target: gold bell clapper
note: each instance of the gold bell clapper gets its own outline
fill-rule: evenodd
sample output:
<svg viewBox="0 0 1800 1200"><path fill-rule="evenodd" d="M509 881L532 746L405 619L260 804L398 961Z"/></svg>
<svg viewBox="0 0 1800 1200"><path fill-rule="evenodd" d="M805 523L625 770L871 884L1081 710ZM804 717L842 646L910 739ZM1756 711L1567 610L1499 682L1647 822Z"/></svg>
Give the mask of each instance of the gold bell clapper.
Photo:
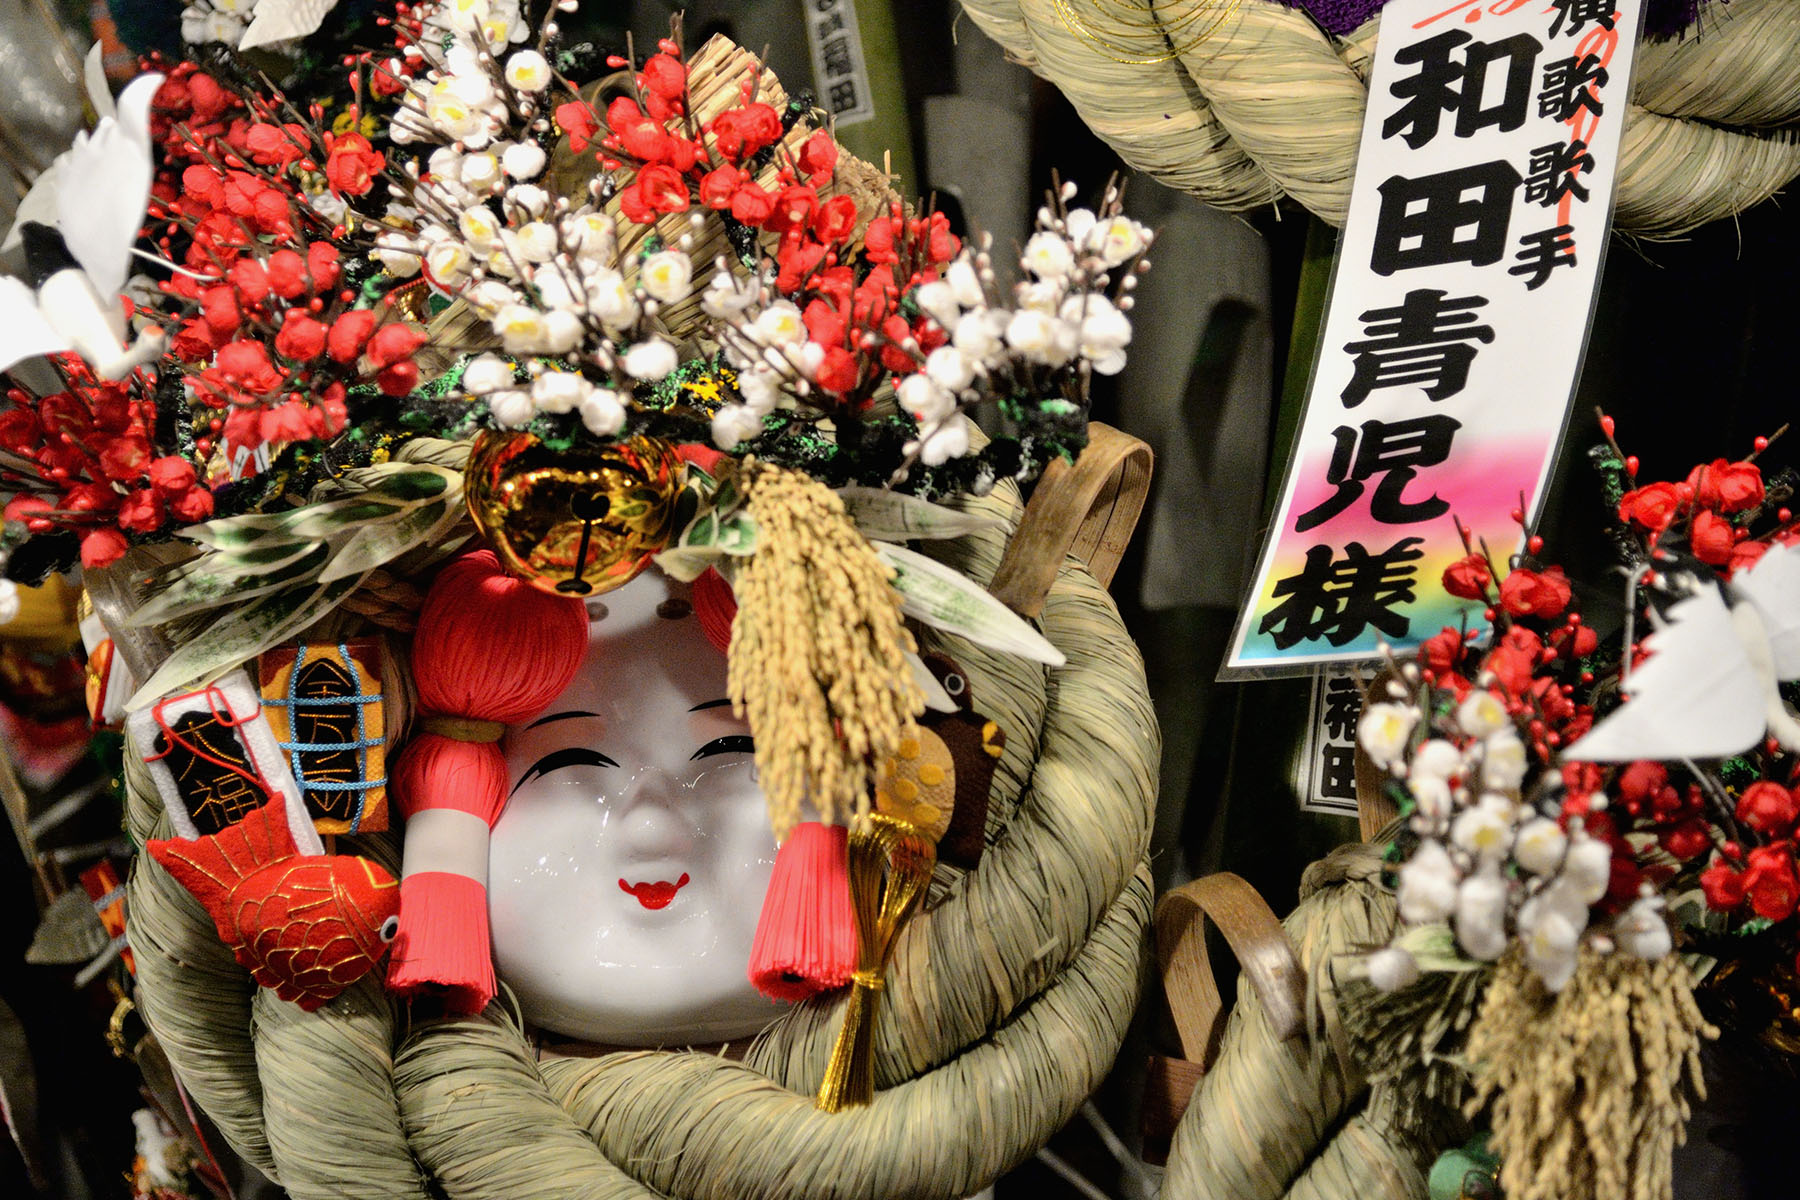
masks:
<svg viewBox="0 0 1800 1200"><path fill-rule="evenodd" d="M681 460L668 442L640 436L601 446L577 446L558 451L530 433L485 431L477 437L467 468L466 497L473 520L507 569L544 591L577 598L602 593L623 585L641 571L674 533L675 500L681 484Z"/></svg>

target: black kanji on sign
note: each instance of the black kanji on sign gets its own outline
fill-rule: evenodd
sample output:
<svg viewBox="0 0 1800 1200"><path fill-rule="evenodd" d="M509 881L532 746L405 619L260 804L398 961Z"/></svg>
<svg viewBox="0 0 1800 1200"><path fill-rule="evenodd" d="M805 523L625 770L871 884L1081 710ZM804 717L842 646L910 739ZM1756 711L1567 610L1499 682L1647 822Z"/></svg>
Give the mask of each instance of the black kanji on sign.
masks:
<svg viewBox="0 0 1800 1200"><path fill-rule="evenodd" d="M854 69L848 36L843 33L825 40L822 47L822 59L825 73L830 76L841 76L853 74Z"/></svg>
<svg viewBox="0 0 1800 1200"><path fill-rule="evenodd" d="M1366 340L1347 343L1343 350L1354 355L1352 377L1340 396L1346 407L1355 408L1376 389L1410 386L1422 387L1429 400L1441 401L1464 389L1476 352L1472 342L1491 343L1495 335L1491 327L1477 323L1473 310L1489 303L1484 297L1469 296L1450 299L1442 289L1420 289L1409 292L1398 307L1368 310L1360 315Z"/></svg>
<svg viewBox="0 0 1800 1200"><path fill-rule="evenodd" d="M1396 53L1396 63L1419 65L1419 72L1390 86L1390 94L1405 102L1383 123L1382 138L1400 135L1415 150L1436 137L1444 112L1456 113L1455 136L1465 138L1490 125L1507 132L1519 128L1527 117L1534 66L1543 44L1523 33L1494 42L1475 41L1463 31L1450 31L1408 46ZM1491 104L1485 103L1491 64L1503 60L1507 63L1503 94ZM1470 42L1460 62L1453 57L1457 50Z"/></svg>
<svg viewBox="0 0 1800 1200"><path fill-rule="evenodd" d="M1344 425L1332 431L1336 443L1326 477L1337 491L1296 519L1295 530L1303 533L1341 514L1364 493L1367 480L1381 475L1369 504L1371 518L1386 524L1408 524L1439 517L1449 512L1449 503L1434 494L1426 500L1408 501L1403 493L1416 477L1418 469L1446 462L1459 421L1439 414L1392 421L1366 420L1359 431Z"/></svg>
<svg viewBox="0 0 1800 1200"><path fill-rule="evenodd" d="M1318 794L1323 799L1352 801L1356 800L1355 764L1355 749L1353 745L1326 744L1321 749Z"/></svg>
<svg viewBox="0 0 1800 1200"><path fill-rule="evenodd" d="M1506 161L1494 161L1418 178L1392 176L1379 185L1381 198L1370 265L1376 273L1387 277L1398 270L1463 262L1482 267L1499 261L1506 253L1508 226L1514 196L1522 177Z"/></svg>
<svg viewBox="0 0 1800 1200"><path fill-rule="evenodd" d="M1364 706L1364 695L1355 680L1346 676L1327 676L1323 698L1321 724L1328 737L1341 741L1352 740Z"/></svg>
<svg viewBox="0 0 1800 1200"><path fill-rule="evenodd" d="M1560 225L1553 228L1522 236L1519 240L1521 248L1514 256L1517 264L1507 269L1510 275L1528 277L1526 284L1528 290L1535 290L1546 282L1557 267L1574 267L1577 263L1575 242L1572 237L1573 226Z"/></svg>
<svg viewBox="0 0 1800 1200"><path fill-rule="evenodd" d="M1585 202L1589 197L1588 189L1579 181L1578 175L1592 171L1594 158L1587 153L1587 144L1579 138L1568 143L1554 143L1532 149L1529 162L1529 173L1524 180L1524 199L1550 208L1559 204L1565 195L1573 195L1577 200Z"/></svg>
<svg viewBox="0 0 1800 1200"><path fill-rule="evenodd" d="M858 103L856 84L855 79L846 79L831 85L828 91L828 105L834 114L847 112L856 108Z"/></svg>
<svg viewBox="0 0 1800 1200"><path fill-rule="evenodd" d="M1374 555L1358 542L1349 542L1340 560L1326 544L1308 549L1302 570L1275 583L1272 594L1280 600L1260 621L1257 633L1270 635L1276 648L1284 650L1300 642L1322 638L1336 646L1348 644L1372 626L1395 641L1407 636L1411 620L1395 611L1398 605L1412 602L1423 538L1409 537Z"/></svg>
<svg viewBox="0 0 1800 1200"><path fill-rule="evenodd" d="M1550 30L1550 37L1559 36L1566 22L1571 37L1591 23L1609 31L1615 28L1617 0L1549 0L1550 6L1557 14Z"/></svg>
<svg viewBox="0 0 1800 1200"><path fill-rule="evenodd" d="M842 13L832 12L816 24L814 31L817 37L822 38L831 33L845 29L845 23Z"/></svg>
<svg viewBox="0 0 1800 1200"><path fill-rule="evenodd" d="M1588 54L1578 60L1573 56L1548 63L1544 69L1542 87L1537 97L1539 116L1561 123L1569 120L1584 107L1596 117L1603 113L1603 104L1597 92L1609 82L1609 73L1597 55Z"/></svg>

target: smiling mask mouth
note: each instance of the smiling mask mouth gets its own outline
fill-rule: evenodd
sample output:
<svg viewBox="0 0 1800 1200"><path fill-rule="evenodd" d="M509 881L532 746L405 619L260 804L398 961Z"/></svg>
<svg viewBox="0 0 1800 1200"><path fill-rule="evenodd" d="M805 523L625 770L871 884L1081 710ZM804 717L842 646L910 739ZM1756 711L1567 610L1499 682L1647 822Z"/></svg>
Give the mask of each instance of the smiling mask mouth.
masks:
<svg viewBox="0 0 1800 1200"><path fill-rule="evenodd" d="M621 890L634 896L643 907L650 910L659 910L668 906L679 890L690 882L690 876L684 871L677 881L645 881L629 884L623 877L618 881Z"/></svg>

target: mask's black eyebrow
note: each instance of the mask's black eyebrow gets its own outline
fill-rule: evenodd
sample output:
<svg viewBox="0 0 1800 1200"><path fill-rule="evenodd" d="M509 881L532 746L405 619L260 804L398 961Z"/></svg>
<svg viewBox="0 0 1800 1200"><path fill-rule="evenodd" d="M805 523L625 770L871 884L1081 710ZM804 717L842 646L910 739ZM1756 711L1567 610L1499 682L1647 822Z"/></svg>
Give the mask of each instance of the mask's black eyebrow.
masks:
<svg viewBox="0 0 1800 1200"><path fill-rule="evenodd" d="M730 705L733 702L728 698L722 698L701 703L691 708L689 712L697 712L718 707Z"/></svg>
<svg viewBox="0 0 1800 1200"><path fill-rule="evenodd" d="M538 760L514 785L512 793L531 780L566 767L583 766L618 767L617 763L607 755L582 747L568 747L548 754Z"/></svg>
<svg viewBox="0 0 1800 1200"><path fill-rule="evenodd" d="M591 718L601 716L597 713L586 711L567 711L544 716L530 723L526 728L530 729L561 720L576 718Z"/></svg>

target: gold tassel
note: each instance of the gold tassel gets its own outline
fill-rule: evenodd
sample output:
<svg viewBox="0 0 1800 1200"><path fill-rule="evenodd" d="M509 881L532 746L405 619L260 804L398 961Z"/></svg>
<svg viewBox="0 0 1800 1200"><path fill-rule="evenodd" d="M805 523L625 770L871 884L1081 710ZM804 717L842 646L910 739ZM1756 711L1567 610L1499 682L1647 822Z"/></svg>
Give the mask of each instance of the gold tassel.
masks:
<svg viewBox="0 0 1800 1200"><path fill-rule="evenodd" d="M1689 970L1676 954L1651 963L1622 953L1603 956L1586 949L1572 979L1560 994L1549 995L1516 947L1498 964L1466 1048L1475 1069L1476 1094L1466 1110L1471 1117L1490 1106L1494 1150L1502 1156L1501 1187L1509 1200L1669 1200L1672 1193L1671 1151L1683 1140L1689 1109L1682 1078L1701 1096L1699 1041L1718 1035L1698 1011Z"/></svg>
<svg viewBox="0 0 1800 1200"><path fill-rule="evenodd" d="M825 822L843 824L868 811L874 765L891 757L904 738L918 736L913 720L925 705L904 657L914 644L902 621L891 570L854 525L836 493L806 474L749 460L741 468L746 503L759 531L756 552L732 579L738 606L728 657L728 691L740 715L746 716L754 733L756 763L777 839L783 839L809 804Z"/></svg>
<svg viewBox="0 0 1800 1200"><path fill-rule="evenodd" d="M925 894L937 858L933 841L913 825L875 812L858 819L849 836L850 886L859 935L859 959L839 1033L816 1100L816 1107L828 1113L870 1103L873 1097L873 1039L875 1015L899 929Z"/></svg>

